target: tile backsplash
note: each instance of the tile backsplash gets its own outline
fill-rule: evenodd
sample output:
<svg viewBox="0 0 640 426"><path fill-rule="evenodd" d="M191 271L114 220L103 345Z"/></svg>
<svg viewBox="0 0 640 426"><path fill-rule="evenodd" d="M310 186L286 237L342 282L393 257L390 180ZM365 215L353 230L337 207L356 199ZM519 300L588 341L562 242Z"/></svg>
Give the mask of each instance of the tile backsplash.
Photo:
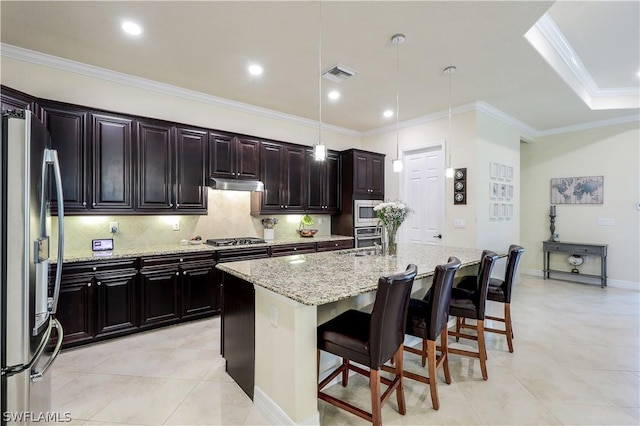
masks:
<svg viewBox="0 0 640 426"><path fill-rule="evenodd" d="M179 244L182 239L187 239L199 235L204 239L234 237L263 237L263 227L260 220L266 217L275 217L280 221L275 227L275 239L297 238L296 230L299 226L301 215L250 216L250 192L220 191L208 189L208 214L204 216L69 216L65 217L65 251L70 253L91 250L91 240L101 238L113 238L115 248L125 248ZM312 228L318 229L318 236L331 235L331 215L312 214L315 223ZM51 225L52 233L52 254L57 250L57 217L53 217ZM113 235L109 231L109 222L118 222L120 231ZM178 220L180 229L173 231L173 224Z"/></svg>

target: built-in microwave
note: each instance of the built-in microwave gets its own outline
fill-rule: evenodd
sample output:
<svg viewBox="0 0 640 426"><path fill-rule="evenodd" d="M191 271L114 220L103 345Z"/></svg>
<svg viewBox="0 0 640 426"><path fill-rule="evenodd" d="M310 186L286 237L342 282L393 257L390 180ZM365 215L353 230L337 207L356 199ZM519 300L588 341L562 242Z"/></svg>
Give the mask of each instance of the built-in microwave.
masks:
<svg viewBox="0 0 640 426"><path fill-rule="evenodd" d="M383 202L384 201L378 200L354 200L354 227L373 227L378 226L378 218L376 212L373 210L375 206Z"/></svg>

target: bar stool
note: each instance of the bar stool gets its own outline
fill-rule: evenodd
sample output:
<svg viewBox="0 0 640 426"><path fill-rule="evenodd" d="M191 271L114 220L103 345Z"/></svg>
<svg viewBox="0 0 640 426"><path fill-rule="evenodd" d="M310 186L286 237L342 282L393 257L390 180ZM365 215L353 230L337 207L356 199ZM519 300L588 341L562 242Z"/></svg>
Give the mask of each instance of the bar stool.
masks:
<svg viewBox="0 0 640 426"><path fill-rule="evenodd" d="M494 265L499 256L495 253L491 251L485 250L482 254L476 288L475 292L463 289L457 287L452 289L449 314L456 317L456 331L449 334L456 337L456 341L463 338L477 341L478 347L478 352L470 351L448 347L448 353L466 356L474 357L479 359L483 379L487 381L488 375L487 376L486 362L487 356L484 335L484 323L486 303L490 277ZM471 328L476 330L476 335L461 333L462 323L465 318L476 319L475 325L465 324L463 328Z"/></svg>
<svg viewBox="0 0 640 426"><path fill-rule="evenodd" d="M451 383L448 361L448 331L447 326L451 293L455 274L461 264L459 259L455 257L450 257L447 264L436 266L431 287L423 299L410 299L407 317L406 334L422 338L422 350L405 346L403 350L416 354L421 355L423 368L428 360L428 377L427 377L404 370L404 377L429 384L433 408L438 411L439 407L436 373L438 368L443 367L446 384ZM440 335L440 354L436 356L436 340Z"/></svg>
<svg viewBox="0 0 640 426"><path fill-rule="evenodd" d="M514 336L510 308L512 290L520 257L524 253L525 249L518 245L510 245L504 280L494 278L490 278L487 299L504 304L504 312L503 317L498 317L486 315L486 319L504 323L506 328L504 330L486 327L484 331L505 335L507 340L509 352L514 353L512 340ZM474 290L477 284L473 277L467 276L462 279L457 287L468 290ZM468 326L463 319L462 328Z"/></svg>
<svg viewBox="0 0 640 426"><path fill-rule="evenodd" d="M404 415L406 410L403 387L402 354L405 326L411 289L417 272L417 265L410 264L403 273L379 278L377 291L372 313L350 310L317 327L318 369L321 349L343 358L340 366L318 385L318 398L371 422L375 425L381 425L381 407L395 389L399 413ZM372 413L367 412L347 402L326 394L321 390L341 373L342 385L347 386L349 369L370 378L370 387L372 406ZM391 380L380 376L380 367L392 358L395 364L395 377ZM349 363L351 360L359 364L369 367L368 371ZM380 397L380 382L388 386L385 392Z"/></svg>

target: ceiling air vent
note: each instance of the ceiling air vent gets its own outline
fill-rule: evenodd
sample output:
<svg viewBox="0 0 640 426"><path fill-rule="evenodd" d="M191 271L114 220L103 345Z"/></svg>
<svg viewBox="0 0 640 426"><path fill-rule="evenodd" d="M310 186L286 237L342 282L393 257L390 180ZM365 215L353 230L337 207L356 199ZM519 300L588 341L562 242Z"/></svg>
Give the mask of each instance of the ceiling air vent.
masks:
<svg viewBox="0 0 640 426"><path fill-rule="evenodd" d="M337 64L337 65L323 72L322 77L323 77L333 82L340 83L345 80L349 78L354 76L357 72L354 70L348 68L341 64Z"/></svg>

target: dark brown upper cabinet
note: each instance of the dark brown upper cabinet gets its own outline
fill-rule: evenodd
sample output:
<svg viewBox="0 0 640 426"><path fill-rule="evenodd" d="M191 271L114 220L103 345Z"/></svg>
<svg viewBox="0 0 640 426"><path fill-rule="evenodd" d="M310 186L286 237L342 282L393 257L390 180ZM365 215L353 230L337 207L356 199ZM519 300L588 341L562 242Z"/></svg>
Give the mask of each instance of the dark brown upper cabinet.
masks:
<svg viewBox="0 0 640 426"><path fill-rule="evenodd" d="M312 150L307 150L307 157L308 162L307 173L307 212L312 213L336 214L340 208L339 153L328 151L326 161L315 161Z"/></svg>
<svg viewBox="0 0 640 426"><path fill-rule="evenodd" d="M351 163L352 176L353 192L354 197L377 199L383 200L384 196L384 155L380 154L357 150L349 150L345 157L347 162ZM345 180L345 184L349 185L349 180Z"/></svg>
<svg viewBox="0 0 640 426"><path fill-rule="evenodd" d="M207 205L206 166L208 145L207 131L182 127L177 127L175 132L176 140L176 173L175 190L176 210L180 212L190 212L202 214L207 214Z"/></svg>
<svg viewBox="0 0 640 426"><path fill-rule="evenodd" d="M66 104L45 101L39 104L41 109L40 114L43 123L50 133L52 149L57 151L61 172L65 212L72 213L78 213L87 212L89 208L88 202L91 198L89 191L88 179L89 139L88 112L84 109L78 109ZM54 186L54 182L50 182L51 206L51 214L57 214L58 206L57 193Z"/></svg>
<svg viewBox="0 0 640 426"><path fill-rule="evenodd" d="M260 178L264 184L264 192L258 193L252 193L252 214L258 214L279 212L280 213L300 213L306 209L306 147L302 146L284 144L273 142L261 142L261 169Z"/></svg>
<svg viewBox="0 0 640 426"><path fill-rule="evenodd" d="M242 179L255 180L259 179L260 167L260 140L218 132L209 132L209 176L214 177L232 179Z"/></svg>
<svg viewBox="0 0 640 426"><path fill-rule="evenodd" d="M36 98L5 86L0 86L0 107L3 112L9 110L20 109L32 111L37 117L39 112L37 110L36 105Z"/></svg>
<svg viewBox="0 0 640 426"><path fill-rule="evenodd" d="M138 122L137 129L138 146L137 155L138 185L136 211L147 211L157 213L167 212L172 213L180 212L202 214L206 213L207 206L205 180L205 172L207 141L207 131L183 127L176 127L169 123L146 120Z"/></svg>
<svg viewBox="0 0 640 426"><path fill-rule="evenodd" d="M174 176L175 171L173 165L174 155L173 151L174 139L171 125L153 121L137 121L137 196L136 209L142 211L148 210L153 212L173 210L175 201L173 188Z"/></svg>
<svg viewBox="0 0 640 426"><path fill-rule="evenodd" d="M93 198L91 208L95 211L132 211L134 206L133 199L133 159L132 155L133 123L131 119L112 115L92 114L92 131L91 144L93 163Z"/></svg>

